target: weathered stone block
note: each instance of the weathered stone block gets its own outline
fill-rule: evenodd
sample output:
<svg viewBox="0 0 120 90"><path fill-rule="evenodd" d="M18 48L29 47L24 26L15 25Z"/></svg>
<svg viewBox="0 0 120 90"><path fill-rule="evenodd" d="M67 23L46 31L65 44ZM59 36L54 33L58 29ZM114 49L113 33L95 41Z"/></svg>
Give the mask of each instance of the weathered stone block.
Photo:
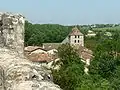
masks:
<svg viewBox="0 0 120 90"><path fill-rule="evenodd" d="M8 13L0 13L0 90L62 90L58 87L60 86L55 85L51 80L51 76L48 72L47 70L40 66L37 66L28 60L24 57L24 49L23 51L24 45L24 21L25 21L23 16L19 15L15 15Z"/></svg>
<svg viewBox="0 0 120 90"><path fill-rule="evenodd" d="M1 13L0 16L0 47L6 47L10 49L12 49L17 52L19 52L17 53L21 56L23 56L23 51L24 53L23 49L24 45L24 28L25 20L23 16L21 15L15 15L8 13Z"/></svg>

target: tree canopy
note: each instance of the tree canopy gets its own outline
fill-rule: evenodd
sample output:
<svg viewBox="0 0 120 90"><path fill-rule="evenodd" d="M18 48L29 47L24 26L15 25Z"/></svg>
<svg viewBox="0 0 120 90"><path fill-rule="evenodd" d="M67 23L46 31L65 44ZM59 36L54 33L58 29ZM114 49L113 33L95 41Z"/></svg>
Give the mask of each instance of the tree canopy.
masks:
<svg viewBox="0 0 120 90"><path fill-rule="evenodd" d="M58 50L58 55L62 64L60 65L62 65L59 71L53 71L54 82L59 85L64 90L120 90L120 24L114 24L116 25L110 24L96 24L94 25L77 25L78 29L84 34L84 37L87 33L89 29L90 30L94 31L97 35L94 37L85 37L85 47L87 47L89 49L93 50L94 56L94 57L90 64L89 69L88 75L87 76L84 72L84 64L78 54L77 54L75 49L68 44L64 44L59 47ZM42 45L42 43L60 43L67 36L74 26L66 26L55 24L33 24L27 21L26 20L25 29L25 44L26 46L31 45ZM112 36L108 36L104 34L107 32L113 33L112 34Z"/></svg>

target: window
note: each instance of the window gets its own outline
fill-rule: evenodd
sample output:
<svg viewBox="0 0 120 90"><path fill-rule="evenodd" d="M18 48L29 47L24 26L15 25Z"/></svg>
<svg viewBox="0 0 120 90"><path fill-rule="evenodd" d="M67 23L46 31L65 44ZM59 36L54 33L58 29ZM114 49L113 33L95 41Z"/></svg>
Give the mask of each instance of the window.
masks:
<svg viewBox="0 0 120 90"><path fill-rule="evenodd" d="M78 42L79 44L79 39Z"/></svg>
<svg viewBox="0 0 120 90"><path fill-rule="evenodd" d="M74 42L76 43L76 39Z"/></svg>
<svg viewBox="0 0 120 90"><path fill-rule="evenodd" d="M75 37L76 38L77 38L76 34Z"/></svg>
<svg viewBox="0 0 120 90"><path fill-rule="evenodd" d="M79 39L79 34L78 37Z"/></svg>

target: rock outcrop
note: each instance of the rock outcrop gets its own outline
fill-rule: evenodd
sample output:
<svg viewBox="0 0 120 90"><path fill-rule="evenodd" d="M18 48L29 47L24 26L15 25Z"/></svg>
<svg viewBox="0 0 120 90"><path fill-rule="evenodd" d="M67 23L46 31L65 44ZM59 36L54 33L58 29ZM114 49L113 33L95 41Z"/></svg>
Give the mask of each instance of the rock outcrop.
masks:
<svg viewBox="0 0 120 90"><path fill-rule="evenodd" d="M52 76L49 72L49 70L45 69L45 68L38 65L38 66L34 64L28 60L24 57L24 27L25 21L23 16L19 14L14 15L10 13L0 13L0 90L61 90L59 86L54 84L52 81Z"/></svg>

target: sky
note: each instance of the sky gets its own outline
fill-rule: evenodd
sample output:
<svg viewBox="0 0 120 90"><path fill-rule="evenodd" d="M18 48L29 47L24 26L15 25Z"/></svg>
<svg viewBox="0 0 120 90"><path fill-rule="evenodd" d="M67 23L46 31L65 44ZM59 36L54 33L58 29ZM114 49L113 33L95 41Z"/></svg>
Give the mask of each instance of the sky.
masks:
<svg viewBox="0 0 120 90"><path fill-rule="evenodd" d="M104 24L111 23L115 24L116 23L120 23L120 0L1 0L0 3L0 12L8 12L19 13L25 16L27 20L33 23L46 24L48 23L53 24L74 25L77 24Z"/></svg>

